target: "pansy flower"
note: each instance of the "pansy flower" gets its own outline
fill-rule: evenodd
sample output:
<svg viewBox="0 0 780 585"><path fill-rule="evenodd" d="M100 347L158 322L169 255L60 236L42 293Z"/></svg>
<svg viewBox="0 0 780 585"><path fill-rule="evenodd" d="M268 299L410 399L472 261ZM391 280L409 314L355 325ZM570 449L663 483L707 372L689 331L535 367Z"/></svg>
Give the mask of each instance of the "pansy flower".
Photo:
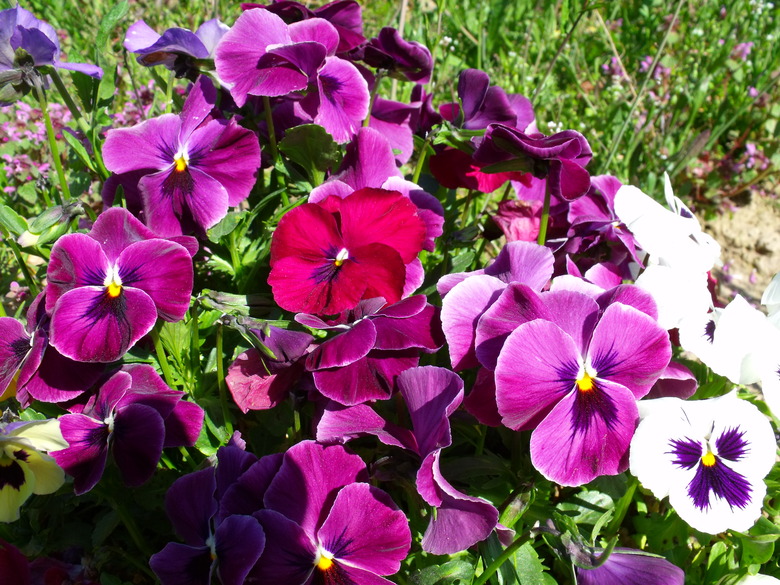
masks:
<svg viewBox="0 0 780 585"><path fill-rule="evenodd" d="M514 429L533 429L530 446L532 463L545 477L562 485L582 485L601 475L615 475L628 468L628 449L638 418L637 400L646 395L669 363L671 348L667 332L649 315L623 302L599 302L588 295L570 289L538 294L523 285L511 285L481 318L477 338L477 354L484 364L491 364L496 347L500 347L495 364L496 402L505 426ZM501 340L513 322L521 322L500 346ZM611 293L631 297L631 286L628 291ZM484 340L480 347L480 331Z"/></svg>
<svg viewBox="0 0 780 585"><path fill-rule="evenodd" d="M74 492L79 495L91 490L101 478L111 450L125 484L132 486L140 485L152 477L164 447L193 445L199 434L204 416L203 410L196 404L181 400L185 393L170 389L150 365L143 364L125 366L109 378L80 411L60 417L62 435L68 444L67 448L54 452L53 456L68 474L74 477Z"/></svg>
<svg viewBox="0 0 780 585"><path fill-rule="evenodd" d="M67 444L64 440L57 420L0 423L0 522L12 522L20 517L19 508L33 494L51 494L62 486L65 478L64 473L52 457L43 452L59 450Z"/></svg>
<svg viewBox="0 0 780 585"><path fill-rule="evenodd" d="M383 576L397 572L410 547L411 537L407 519L385 492L364 482L367 477L365 465L360 458L339 445L324 447L312 441L302 441L285 452L281 466L268 485L255 486L263 491L264 508L253 515L261 522L266 538L265 549L250 576L263 583L282 583L286 585L301 585L313 583L327 583L391 585ZM253 472L251 467L239 480ZM263 464L261 459L255 466Z"/></svg>
<svg viewBox="0 0 780 585"><path fill-rule="evenodd" d="M335 56L340 42L339 33L331 23L321 18L312 18L288 25L277 15L265 9L251 9L242 13L231 29L223 38L216 50L215 64L219 77L230 89L231 95L238 106L244 106L249 95L275 97L306 90L306 95L296 102L296 106L315 123L321 125L339 142L346 142L355 134L368 114L369 96L367 83L353 63Z"/></svg>
<svg viewBox="0 0 780 585"><path fill-rule="evenodd" d="M664 558L644 553L638 550L616 548L606 559L594 558L593 568L576 566L577 584L582 585L683 585L685 578L685 573L681 569Z"/></svg>
<svg viewBox="0 0 780 585"><path fill-rule="evenodd" d="M49 66L83 73L98 79L102 77L102 69L92 64L67 63L60 60L60 46L56 30L49 24L36 18L33 14L17 5L16 7L0 11L0 105L7 105L19 99L37 83L41 83L37 67Z"/></svg>
<svg viewBox="0 0 780 585"><path fill-rule="evenodd" d="M734 392L721 397L698 401L684 401L674 398L665 398L640 403L641 421L631 443L630 467L632 473L659 499L667 496L678 515L696 530L711 534L732 530L744 532L751 528L761 514L766 487L763 480L775 463L776 442L770 422L754 405L738 398Z"/></svg>
<svg viewBox="0 0 780 585"><path fill-rule="evenodd" d="M384 27L375 38L370 39L366 45L356 51L357 55L353 56L378 69L386 70L390 76L400 79L405 79L420 84L426 84L430 79L433 66L433 61L430 50L420 43L404 40L398 30L391 27Z"/></svg>
<svg viewBox="0 0 780 585"><path fill-rule="evenodd" d="M406 280L406 265L415 260L424 243L426 228L413 203L398 192L365 188L343 198L332 196L317 204L306 203L291 210L282 217L271 241L271 269L268 281L272 287L275 301L285 310L318 314L336 314L355 307L361 299L381 297L391 304L401 300Z"/></svg>
<svg viewBox="0 0 780 585"><path fill-rule="evenodd" d="M256 136L250 131L239 126L234 119L227 121L208 117L216 102L216 90L209 80L202 75L188 95L181 115L165 114L129 128L112 129L107 133L103 154L106 168L120 175L104 188L103 199L109 203L114 199L111 190L118 183L124 185L129 206L140 210L145 224L160 237L178 236L184 233L204 232L225 217L229 207L237 205L246 198L254 185L260 162L260 147Z"/></svg>
<svg viewBox="0 0 780 585"><path fill-rule="evenodd" d="M61 237L53 247L47 274L46 311L51 314L50 343L63 355L77 361L94 362L109 362L117 360L154 326L158 317L171 322L181 320L189 307L193 281L193 268L190 253L184 246L173 241L156 238L134 241L123 231L116 231L104 238L96 239L87 234L75 233ZM92 230L105 231L99 219Z"/></svg>
<svg viewBox="0 0 780 585"><path fill-rule="evenodd" d="M202 24L195 32L182 28L171 28L164 31L162 35L158 34L142 20L135 23L128 28L123 45L130 52L137 54L137 61L147 67L161 64L181 77L197 74L197 60L213 59L214 51L218 43L230 27L215 18Z"/></svg>

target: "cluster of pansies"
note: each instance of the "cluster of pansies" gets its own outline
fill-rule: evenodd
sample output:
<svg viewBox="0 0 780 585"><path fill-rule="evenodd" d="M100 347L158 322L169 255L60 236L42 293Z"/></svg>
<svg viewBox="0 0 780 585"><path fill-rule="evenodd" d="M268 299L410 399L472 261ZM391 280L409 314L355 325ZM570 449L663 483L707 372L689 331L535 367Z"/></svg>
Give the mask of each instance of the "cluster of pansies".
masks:
<svg viewBox="0 0 780 585"><path fill-rule="evenodd" d="M42 290L27 309L26 320L0 316L0 394L27 412L57 413L45 421L0 423L0 521L15 521L30 494L50 494L65 485L79 497L94 489L113 466L128 489L166 480L165 508L180 542L168 542L148 563L161 583L384 584L413 552L424 569L433 557L506 546L509 553L540 534L581 583L682 584L684 572L666 559L597 538L610 518L598 520L590 543L547 508L534 509L527 525L511 512L523 487L537 482L556 498L607 476L631 476L700 533L748 532L762 515L777 446L770 419L751 402L724 388L716 398L697 399L697 378L678 358L684 349L736 385L761 382L768 407L780 415L779 285L765 294L769 318L738 297L726 307L716 307L707 278L721 250L665 182L668 208L611 175L590 176L592 152L585 135L569 129L546 136L538 131L531 101L501 89L482 70L463 70L457 82L457 101L433 106L431 51L389 27L367 40L357 2L338 0L318 9L282 0L266 6L245 4L232 26L211 19L194 32L176 27L158 34L141 20L129 27L123 44L144 67L162 65L189 82L181 110L108 131L93 145L106 169L100 213L50 244ZM62 63L52 27L19 8L0 12L0 103L46 88L54 67L99 76L97 67ZM493 218L506 242L490 263L477 254L472 271L430 271L432 262L454 236L447 224L457 188L490 193L509 183ZM480 462L461 457L471 442L481 456L489 435L496 453L512 458L511 493L473 487L468 472ZM205 289L216 266L266 299L260 320L246 296L236 303ZM293 419L281 441L258 439L265 410ZM415 85L403 103L377 96L386 75ZM31 572L23 556L0 539L0 564ZM414 143L425 145L415 162L432 177L409 180L402 167L415 155ZM282 169L307 185L304 197L283 182ZM241 257L255 253L249 279L240 280ZM244 336L229 349L224 345L226 329ZM218 260L223 245L234 261L228 270ZM479 584L498 569L485 559ZM200 334L217 336L210 352Z"/></svg>

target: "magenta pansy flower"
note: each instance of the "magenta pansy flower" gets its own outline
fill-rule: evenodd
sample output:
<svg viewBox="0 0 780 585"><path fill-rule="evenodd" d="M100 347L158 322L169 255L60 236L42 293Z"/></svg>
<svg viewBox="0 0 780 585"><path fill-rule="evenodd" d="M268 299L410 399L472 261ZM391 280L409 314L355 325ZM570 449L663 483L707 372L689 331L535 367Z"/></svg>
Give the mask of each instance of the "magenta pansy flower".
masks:
<svg viewBox="0 0 780 585"><path fill-rule="evenodd" d="M425 84L429 82L433 66L433 60L430 50L420 43L404 40L399 31L391 27L384 27L376 38L370 39L365 46L357 51L357 57L372 67L385 70L393 77L400 79L405 79L420 84Z"/></svg>
<svg viewBox="0 0 780 585"><path fill-rule="evenodd" d="M256 136L250 131L239 126L233 118L229 121L209 118L216 101L216 90L208 79L202 76L190 92L180 116L167 114L148 120L134 127L109 130L103 150L106 168L120 175L115 179L125 187L129 206L139 207L145 224L161 237L175 236L195 231L204 232L225 217L229 207L237 205L246 198L254 185L260 162L260 147ZM104 193L104 199L113 199Z"/></svg>
<svg viewBox="0 0 780 585"><path fill-rule="evenodd" d="M347 142L360 127L368 113L369 99L368 85L356 67L350 62L335 56L340 42L339 33L331 23L321 18L312 18L288 25L277 15L263 8L244 11L216 49L215 65L220 79L225 83L237 105L243 106L249 96L286 96L291 93L306 90L306 95L296 103L302 114L310 117L313 122L322 126L339 142Z"/></svg>
<svg viewBox="0 0 780 585"><path fill-rule="evenodd" d="M381 297L391 304L401 300L406 280L406 265L415 260L422 249L426 231L425 224L417 213L417 207L407 198L397 192L365 188L344 198L330 197L318 204L307 203L293 209L282 217L272 238L269 282L277 304L287 311L321 314L336 314L355 307L361 299Z"/></svg>
<svg viewBox="0 0 780 585"><path fill-rule="evenodd" d="M190 253L184 246L173 241L156 238L136 241L125 232L115 231L98 240L87 234L75 233L61 237L53 247L47 273L46 310L51 315L50 342L61 354L74 360L88 362L110 362L118 359L154 326L158 317L171 322L181 320L189 307L193 283L193 268ZM92 232L103 235L108 224L115 225L115 220L130 213L122 210L106 217L106 221L97 220Z"/></svg>
<svg viewBox="0 0 780 585"><path fill-rule="evenodd" d="M591 568L576 567L577 582L581 585L683 585L685 578L685 574L683 570L663 558L650 555L638 550L620 548L616 548L602 564L598 558L594 559L598 565Z"/></svg>
<svg viewBox="0 0 780 585"><path fill-rule="evenodd" d="M301 585L313 583L338 583L346 585L391 585L383 576L397 572L411 545L411 535L406 517L383 491L365 482L367 475L363 461L340 445L324 447L312 441L302 441L289 449L285 454L280 468L263 491L264 508L253 515L261 522L266 538L266 547L250 576L263 583L283 583L287 585ZM254 466L243 475L252 473ZM263 465L261 459L255 466Z"/></svg>
<svg viewBox="0 0 780 585"><path fill-rule="evenodd" d="M181 401L184 393L170 389L150 365L137 364L123 367L103 384L96 395L91 398L81 412L64 415L59 420L63 437L69 444L68 448L51 453L59 465L74 478L74 490L77 495L90 491L102 477L110 450L126 484L134 487L148 480L154 472L164 447L193 445L198 437L204 418L203 410L195 403Z"/></svg>
<svg viewBox="0 0 780 585"><path fill-rule="evenodd" d="M671 347L667 333L650 315L622 302L600 302L588 295L570 289L538 294L521 285L509 288L481 319L480 326L486 330L483 337L491 340L483 359L492 359L495 345L511 320L522 323L508 335L498 354L495 367L496 402L505 425L515 430L533 429L530 446L532 463L545 477L562 485L582 485L601 475L615 475L628 467L628 447L638 421L637 400L645 396L664 371L671 357Z"/></svg>

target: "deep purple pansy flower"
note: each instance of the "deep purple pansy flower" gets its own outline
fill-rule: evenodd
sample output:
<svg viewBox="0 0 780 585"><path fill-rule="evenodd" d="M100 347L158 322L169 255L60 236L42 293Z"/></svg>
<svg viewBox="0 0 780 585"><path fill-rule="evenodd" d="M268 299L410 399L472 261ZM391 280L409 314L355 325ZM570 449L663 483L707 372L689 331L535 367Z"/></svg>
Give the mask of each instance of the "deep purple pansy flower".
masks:
<svg viewBox="0 0 780 585"><path fill-rule="evenodd" d="M223 585L243 585L247 576L264 550L265 544L265 535L258 521L250 515L233 514L224 518L219 516L218 485L218 475L224 470L210 467L179 478L167 491L165 501L166 511L177 533L186 543L168 543L162 550L151 557L150 566L163 585L210 585L215 575ZM223 447L218 451L219 468L223 466L226 451L241 451L237 448Z"/></svg>
<svg viewBox="0 0 780 585"><path fill-rule="evenodd" d="M88 390L98 379L103 371L103 364L78 362L64 356L49 344L49 334L50 316L45 312L44 292L33 301L28 310L26 329L18 320L8 317L0 317L0 394L15 392L17 399L24 409L28 407L33 399L49 403L63 402L74 399Z"/></svg>
<svg viewBox="0 0 780 585"><path fill-rule="evenodd" d="M416 259L423 246L426 230L417 208L408 198L397 192L365 188L343 198L332 196L319 203L305 203L286 213L279 222L271 243L271 270L268 281L272 287L275 301L285 310L318 314L336 314L355 307L361 299L381 297L391 304L400 300L404 292L407 275L406 266Z"/></svg>
<svg viewBox="0 0 780 585"><path fill-rule="evenodd" d="M637 400L646 395L669 363L672 350L667 333L653 317L627 304L611 302L602 305L589 295L569 290L554 291L538 294L525 285L510 285L481 318L477 338L477 353L483 364L492 365L496 347L500 347L495 364L496 402L505 425L513 429L533 429L530 446L532 463L545 477L562 485L582 485L601 475L614 475L628 468L628 448L638 420ZM513 321L521 323L500 343Z"/></svg>
<svg viewBox="0 0 780 585"><path fill-rule="evenodd" d="M78 63L68 63L60 61L60 48L56 30L49 24L36 18L29 11L17 6L0 12L0 106L12 103L21 97L36 83L40 83L36 67L49 66L83 73L98 79L102 77L102 69L94 65Z"/></svg>
<svg viewBox="0 0 780 585"><path fill-rule="evenodd" d="M251 9L243 13L217 47L215 63L219 77L228 87L237 105L244 106L249 95L275 97L306 90L306 95L296 104L302 114L309 116L313 122L322 126L339 142L346 142L355 134L368 114L369 96L367 83L358 70L352 63L335 56L340 41L337 29L324 18L312 18L288 25L277 15L265 9Z"/></svg>
<svg viewBox="0 0 780 585"><path fill-rule="evenodd" d="M411 535L406 517L383 491L366 483L367 475L363 461L340 445L323 446L311 441L302 441L285 452L281 466L269 484L260 485L264 508L254 514L261 524L267 538L263 553L250 576L262 583L277 583L287 585L301 585L315 583L338 583L346 585L390 585L389 581L381 577L397 572L411 545ZM252 473L253 465L238 481ZM262 465L262 458L255 466Z"/></svg>
<svg viewBox="0 0 780 585"><path fill-rule="evenodd" d="M208 230L226 216L229 207L237 205L245 199L254 185L260 162L260 147L256 136L250 131L239 126L233 118L229 121L209 118L216 101L216 89L206 77L201 76L188 95L181 115L167 114L148 120L134 127L109 130L103 150L106 167L119 175L114 181L124 185L129 206L142 209L143 222L159 236L166 237ZM114 196L105 187L104 199L110 203Z"/></svg>
<svg viewBox="0 0 780 585"><path fill-rule="evenodd" d="M173 71L180 77L197 74L196 60L213 59L215 47L230 27L215 18L202 24L195 32L182 28L171 28L164 31L162 35L158 34L142 20L135 23L128 28L123 45L130 52L137 54L137 61L147 67L161 64Z"/></svg>
<svg viewBox="0 0 780 585"><path fill-rule="evenodd" d="M766 488L763 480L775 464L776 442L770 421L752 404L739 398L733 392L714 399L691 401L669 398L639 402L642 419L631 443L630 467L632 473L658 498L669 497L669 502L681 518L697 530L711 534L732 530L744 532L750 529L761 515Z"/></svg>
<svg viewBox="0 0 780 585"><path fill-rule="evenodd" d="M200 432L204 417L204 411L194 403L182 401L184 393L170 389L150 365L143 364L125 366L106 381L80 412L62 416L59 420L63 438L69 443L68 448L51 453L58 464L70 475L74 477L74 492L79 495L91 490L102 476L110 450L126 484L132 486L139 486L151 477L158 463L164 447L189 446L194 444Z"/></svg>
<svg viewBox="0 0 780 585"><path fill-rule="evenodd" d="M444 477L440 468L441 451L452 444L452 439L449 418L457 409L463 398L463 382L456 374L443 368L428 366L407 369L398 376L397 384L408 409L412 430L397 426L384 419L366 404L348 407L330 403L325 409L317 428L317 440L327 442L344 442L359 436L374 435L384 444L404 448L417 454L421 461L416 480L417 488L422 498L436 510L432 517L421 544L425 551L435 554L452 554L466 549L489 536L496 527L498 518L497 510L486 500L467 495L455 489Z"/></svg>
<svg viewBox="0 0 780 585"><path fill-rule="evenodd" d="M685 574L683 570L661 557L646 554L638 550L616 548L611 553L608 558L601 563L599 558L594 559L596 566L590 568L576 567L577 581L578 585L683 585L685 578Z"/></svg>
<svg viewBox="0 0 780 585"><path fill-rule="evenodd" d="M314 384L322 395L341 404L352 405L389 397L394 388L396 377L405 370L418 364L420 350L430 353L440 348L444 341L440 331L438 309L426 302L425 295L416 295L387 306L383 297L361 301L354 310L346 311L333 321L326 322L313 315L300 314L295 316L298 322L315 329L335 330L337 334L316 347L307 357L305 364L307 371L312 372Z"/></svg>
<svg viewBox="0 0 780 585"><path fill-rule="evenodd" d="M433 60L430 50L420 43L404 40L399 31L391 27L383 27L377 37L369 40L367 44L357 50L353 57L361 60L375 68L385 70L390 76L400 79L405 79L420 84L426 84L430 79L433 66Z"/></svg>
<svg viewBox="0 0 780 585"><path fill-rule="evenodd" d="M126 232L106 232L107 225L122 224L120 215L129 215L128 211L122 210L108 216L103 223L99 217L92 231L106 236L96 239L87 234L75 233L61 237L53 246L47 273L46 310L51 314L50 343L63 355L75 360L89 362L110 362L116 360L152 329L158 317L171 322L182 320L189 306L193 283L193 268L190 253L184 246L173 241L155 238L137 241Z"/></svg>
<svg viewBox="0 0 780 585"><path fill-rule="evenodd" d="M567 130L548 136L537 133L527 133L505 124L490 124L483 139L474 155L475 160L484 165L490 165L495 163L516 164L519 170L530 172L537 178L546 178L550 192L567 200L573 200L585 194L590 187L590 175L584 168L592 158L591 148L583 135L573 130Z"/></svg>

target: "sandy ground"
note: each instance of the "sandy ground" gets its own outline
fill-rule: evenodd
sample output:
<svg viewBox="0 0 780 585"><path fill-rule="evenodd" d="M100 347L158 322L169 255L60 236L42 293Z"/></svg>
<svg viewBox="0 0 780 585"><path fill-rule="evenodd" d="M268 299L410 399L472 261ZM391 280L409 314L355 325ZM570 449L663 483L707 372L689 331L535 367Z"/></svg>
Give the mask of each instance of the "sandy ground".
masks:
<svg viewBox="0 0 780 585"><path fill-rule="evenodd" d="M703 229L718 241L722 248L721 260L723 265L713 271L719 283L719 295L725 303L736 294L741 294L753 304L758 305L764 290L776 273L780 271L780 201L763 196L753 196L749 202L731 213L725 213L713 220L704 223Z"/></svg>

